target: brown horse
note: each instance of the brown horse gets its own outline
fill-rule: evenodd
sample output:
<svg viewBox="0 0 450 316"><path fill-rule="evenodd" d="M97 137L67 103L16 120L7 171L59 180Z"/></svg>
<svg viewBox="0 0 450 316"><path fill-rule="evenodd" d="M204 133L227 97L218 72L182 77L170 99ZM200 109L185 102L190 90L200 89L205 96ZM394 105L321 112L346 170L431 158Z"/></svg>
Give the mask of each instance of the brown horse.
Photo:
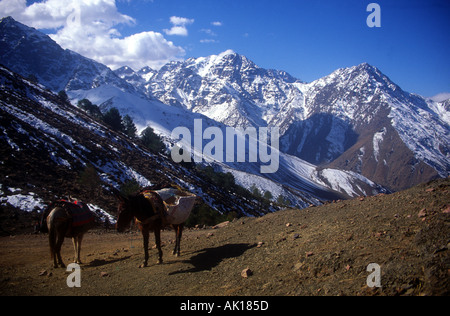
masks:
<svg viewBox="0 0 450 316"><path fill-rule="evenodd" d="M53 260L55 269L59 265L65 269L65 265L62 260L61 255L61 248L65 238L72 238L75 254L75 263L81 264L81 260L80 257L82 240L85 233L94 226L94 215L85 204L78 202L70 202L62 200L51 204L43 214L41 226L42 232L49 232L49 241L51 256Z"/></svg>
<svg viewBox="0 0 450 316"><path fill-rule="evenodd" d="M155 236L155 241L159 255L158 264L162 264L163 261L162 256L160 232L163 227L164 211L164 205L162 199L155 193L151 194L151 199L147 198L141 193L127 197L124 196L116 192L114 192L119 201L118 212L118 218L116 226L118 232L124 232L130 224L134 217L137 219L138 225L142 233L145 258L141 267L147 267L149 256L148 250L149 240L149 235L150 231L153 231Z"/></svg>
<svg viewBox="0 0 450 316"><path fill-rule="evenodd" d="M144 263L139 267L147 267L149 256L148 250L149 242L149 235L150 231L154 231L156 246L158 250L159 258L156 264L162 264L163 260L163 253L161 247L161 231L165 226L169 224L166 219L166 210L162 199L159 194L153 191L142 191L140 193L126 197L116 192L114 192L119 201L118 212L118 218L116 227L119 232L124 232L129 226L134 216L143 235L144 257ZM173 254L179 256L180 254L180 243L184 224L171 225L175 229L176 237L176 242Z"/></svg>

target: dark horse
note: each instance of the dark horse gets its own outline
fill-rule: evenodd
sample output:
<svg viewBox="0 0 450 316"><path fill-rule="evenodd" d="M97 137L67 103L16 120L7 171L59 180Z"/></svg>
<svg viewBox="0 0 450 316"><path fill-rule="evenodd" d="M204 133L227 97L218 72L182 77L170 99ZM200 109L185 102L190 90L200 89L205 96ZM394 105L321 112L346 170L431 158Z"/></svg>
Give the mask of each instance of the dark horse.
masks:
<svg viewBox="0 0 450 316"><path fill-rule="evenodd" d="M85 204L76 201L72 202L61 200L51 204L43 214L41 222L41 231L49 233L49 241L51 256L53 260L55 269L59 265L64 268L65 266L62 260L60 251L65 238L72 238L75 252L75 263L81 264L81 260L80 257L82 240L85 233L94 226L94 215Z"/></svg>
<svg viewBox="0 0 450 316"><path fill-rule="evenodd" d="M119 201L118 212L117 229L119 232L123 232L129 227L130 223L134 217L137 219L138 226L142 233L145 258L141 267L146 267L148 264L149 255L148 251L149 241L149 235L150 231L154 231L156 246L158 250L159 258L156 264L162 264L163 260L162 258L163 254L161 247L161 230L168 224L165 219L165 207L162 199L155 191L144 191L137 194L126 197L116 192L115 195ZM179 225L172 225L176 233L176 242L174 252L174 254L180 255L180 241L183 228L183 224Z"/></svg>

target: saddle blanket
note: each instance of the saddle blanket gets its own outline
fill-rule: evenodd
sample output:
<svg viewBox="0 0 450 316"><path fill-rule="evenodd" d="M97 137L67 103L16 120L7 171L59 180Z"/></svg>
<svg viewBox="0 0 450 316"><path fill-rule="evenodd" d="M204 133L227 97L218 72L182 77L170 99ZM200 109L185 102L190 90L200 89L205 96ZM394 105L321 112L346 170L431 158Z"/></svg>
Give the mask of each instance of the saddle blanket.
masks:
<svg viewBox="0 0 450 316"><path fill-rule="evenodd" d="M94 214L92 213L87 205L83 203L78 201L72 202L70 202L62 200L61 202L65 202L72 217L73 222L72 223L72 227L77 227L82 226L94 221L95 219Z"/></svg>

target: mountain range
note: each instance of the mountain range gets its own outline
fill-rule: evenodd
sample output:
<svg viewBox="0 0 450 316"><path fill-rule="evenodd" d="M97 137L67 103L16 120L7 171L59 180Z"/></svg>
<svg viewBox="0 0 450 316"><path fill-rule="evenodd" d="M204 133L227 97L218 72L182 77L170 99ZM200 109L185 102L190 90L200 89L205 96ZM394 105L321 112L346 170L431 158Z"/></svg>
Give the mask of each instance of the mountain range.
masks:
<svg viewBox="0 0 450 316"><path fill-rule="evenodd" d="M252 164L238 164L214 163L215 168L232 173L238 183L248 188L256 184L262 191L270 191L274 197L285 196L295 205L303 207L326 200L400 190L437 177L448 177L450 169L449 100L437 102L403 91L377 68L365 63L354 67L340 69L325 77L307 84L283 71L262 69L247 58L232 51L227 51L222 54L169 63L157 71L146 67L138 71L125 67L113 71L104 65L62 48L49 37L8 17L0 20L0 56L4 77L18 75L17 84L6 84L3 78L2 89L10 91L12 87L32 84L21 77L32 78L53 92L66 91L74 105L80 99L87 98L104 110L115 106L124 114L130 114L140 131L149 125L166 140L167 145L174 144L170 138L171 132L176 126L185 126L192 129L195 119L202 119L205 127L256 127L275 126L280 128L280 170L274 174L262 176ZM42 146L47 151L51 160L61 168L77 165ZM22 147L11 136L12 131L4 128L0 139L13 149ZM122 156L110 164L111 168L126 165ZM57 108L71 116L78 110L66 106ZM108 173L95 160L93 164L99 174ZM55 129L66 136L71 134L62 125ZM30 99L37 99L39 104L47 104L41 96L32 95ZM14 104L2 98L3 106L12 109ZM190 174L188 170L178 167L177 172ZM10 109L9 116L19 112ZM19 125L23 117L16 115ZM143 176L149 183L154 179ZM43 127L38 124L33 127L37 129ZM92 124L85 119L85 126ZM133 155L133 151L127 151L127 155ZM100 152L95 158L101 160ZM94 134L99 132L89 128Z"/></svg>
<svg viewBox="0 0 450 316"><path fill-rule="evenodd" d="M281 150L315 165L350 171L360 174L392 190L400 190L438 176L448 177L450 168L449 125L450 121L449 100L440 103L404 91L378 69L366 63L354 67L340 69L325 77L310 83L303 82L282 71L261 69L244 56L228 51L219 55L187 60L183 62L173 62L156 71L145 68L136 72L127 67L116 70L116 74L134 85L149 96L155 97L164 103L183 108L202 114L230 126L278 126L281 131Z"/></svg>

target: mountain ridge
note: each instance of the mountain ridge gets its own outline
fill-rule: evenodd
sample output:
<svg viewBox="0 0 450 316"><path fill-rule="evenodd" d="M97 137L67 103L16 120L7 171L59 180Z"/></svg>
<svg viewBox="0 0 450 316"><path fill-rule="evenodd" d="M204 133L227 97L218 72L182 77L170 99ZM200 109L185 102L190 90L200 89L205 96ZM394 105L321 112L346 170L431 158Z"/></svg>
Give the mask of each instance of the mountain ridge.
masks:
<svg viewBox="0 0 450 316"><path fill-rule="evenodd" d="M261 126L279 126L281 134L281 150L314 164L336 167L361 174L393 190L399 190L439 176L446 177L450 174L450 144L449 113L444 101L440 103L403 90L376 67L366 63L351 67L338 69L329 75L309 83L302 82L283 72L284 76L277 76L275 71L261 69L247 58L232 51L227 51L221 54L198 58L191 58L183 62L170 63L140 83L144 88L162 102L203 114L215 120L234 127ZM380 168L374 173L374 165L381 161L389 166L390 151L373 150L382 140L384 128L392 142L398 144L399 159L408 166L403 168L404 180L392 180L391 173L397 167ZM370 147L371 158L364 159L366 164L345 164L349 157L353 159ZM359 143L360 148L352 148Z"/></svg>
<svg viewBox="0 0 450 316"><path fill-rule="evenodd" d="M86 89L82 88L71 90L66 87L67 94L74 103L86 97L105 111L112 107L117 107L123 115L128 114L132 117L139 129L142 130L149 125L165 138L167 143L173 145L173 140L169 139L172 129L178 126L185 126L191 129L195 119L200 119L204 122L204 126L215 126L223 129L227 126L220 122L216 122L199 113L192 112L181 107L165 105L149 94L145 95L144 91L114 74L113 81L104 82L105 72L109 77L110 71L94 62L90 76L80 76L86 79ZM248 183L248 177L263 190L275 190L274 199L281 195L290 196L293 203L302 207L319 203L319 200L334 197L372 194L383 189L374 183L360 177L353 177L348 173L336 171L332 175L342 177L344 185L334 185L333 190L328 181L324 181L315 175L315 166L310 165L299 159L282 153L282 159L283 163L280 174L267 178L262 178L252 165L236 164L215 164L216 167L227 172L233 172L241 180L241 184L247 184L251 187L253 183ZM17 65L15 60L5 59L9 66L16 67L26 75L35 71L30 61L24 60ZM15 49L10 43L3 43L0 55ZM155 73L148 68L140 70L140 76L154 77ZM178 62L172 62L165 66L166 68L177 67ZM8 33L7 27L0 22L2 33ZM69 79L73 77L74 73L70 72L62 75ZM123 68L122 71L132 75L131 69ZM44 55L43 61L50 63L52 62ZM28 29L31 34L37 33L35 29ZM245 59L243 63L249 65L254 65ZM65 55L67 51L60 49L60 54ZM45 48L45 43L40 42L40 46ZM33 57L39 59L41 55L37 54ZM86 61L90 61L80 56L78 58ZM75 78L78 78L79 73L75 72ZM32 47L35 42L27 43ZM61 63L56 63L55 67L59 67ZM6 35L1 35L3 42ZM297 197L291 194L296 191ZM132 85L134 89L127 89ZM356 183L350 185L348 181ZM48 38L42 35L43 40ZM26 26L20 27L27 30ZM93 85L94 80L98 84ZM286 77L284 73L279 74ZM76 53L71 53L76 57ZM336 184L340 183L332 180Z"/></svg>
<svg viewBox="0 0 450 316"><path fill-rule="evenodd" d="M373 189L358 191L359 179L354 177L354 189L350 193L344 190L350 175L362 175L393 190L448 173L448 160L431 148L431 163L441 167L437 173L423 161L428 157L420 157L407 146L403 148L407 168L414 168L419 174L408 175L401 181L389 178L393 168L374 172L369 171L379 162L388 161L389 150L383 148L384 127L389 134L399 134L400 140L393 136L401 144L405 144L397 130L390 122L389 116L391 112L388 108L386 99L390 98L379 91L389 88L404 99L406 94L376 68L366 63L350 68L342 68L325 77L310 83L302 82L285 72L260 68L246 57L231 51L227 51L221 54L169 63L157 71L146 67L136 72L130 68L124 67L113 72L106 67L94 62L93 67L84 65L81 70L64 74L82 82L79 86L66 84L66 89L73 102L87 97L105 110L113 106L118 107L121 112L132 116L140 130L150 124L158 133L168 136L176 124L188 125L189 118L210 118L213 125L238 127L255 126L278 126L282 134L280 141L285 170L284 177L292 180L291 185L306 175L292 176L299 169L308 170L307 181L319 181L320 186L330 187L331 182L338 183L335 179L324 179L325 175L337 174L332 168L342 169L341 180L346 184L336 187L339 192L352 195L372 194ZM438 146L440 152L447 152L448 126L443 126L437 124L435 134L441 137ZM427 106L415 107L423 111L436 111L446 115L448 111L439 103L428 104L424 101ZM5 44L5 34L0 40L0 54L14 50L9 42ZM28 60L3 59L14 67L26 67ZM0 25L0 34L9 33L3 22ZM346 90L346 83L352 83L355 91ZM276 182L283 177L275 175L270 179ZM83 67L94 71L85 76ZM320 167L309 168L303 161ZM424 142L433 143L432 137L427 137ZM19 68L26 77L27 71ZM304 164L300 169L294 164ZM410 140L411 136L406 134L405 139ZM396 177L401 179L403 174L399 173ZM32 34L39 32L30 28ZM80 56L80 60L91 61ZM358 121L352 115L358 114ZM34 69L29 65L28 72ZM49 64L48 58L42 58ZM365 111L361 105L367 105ZM384 85L376 80L384 81ZM56 68L62 65L57 63Z"/></svg>

